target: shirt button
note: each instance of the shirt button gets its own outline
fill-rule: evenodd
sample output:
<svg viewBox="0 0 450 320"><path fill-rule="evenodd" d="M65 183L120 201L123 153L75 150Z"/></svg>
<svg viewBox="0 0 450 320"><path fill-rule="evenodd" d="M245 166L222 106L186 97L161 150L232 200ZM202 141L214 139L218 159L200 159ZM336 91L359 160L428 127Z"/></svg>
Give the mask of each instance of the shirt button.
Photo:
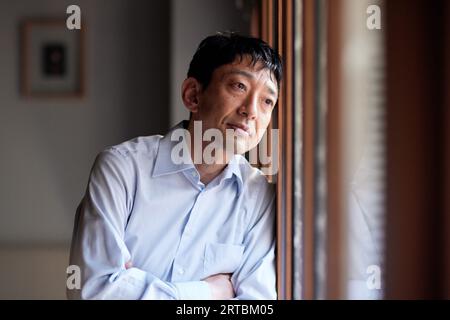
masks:
<svg viewBox="0 0 450 320"><path fill-rule="evenodd" d="M179 268L178 271L179 274L182 275L183 275L185 271L184 270L183 268Z"/></svg>

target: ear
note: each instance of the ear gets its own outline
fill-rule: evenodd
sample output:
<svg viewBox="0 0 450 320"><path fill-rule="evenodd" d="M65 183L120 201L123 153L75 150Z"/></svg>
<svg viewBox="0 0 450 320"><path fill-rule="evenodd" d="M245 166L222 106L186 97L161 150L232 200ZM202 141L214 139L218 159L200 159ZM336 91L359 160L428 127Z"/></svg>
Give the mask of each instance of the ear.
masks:
<svg viewBox="0 0 450 320"><path fill-rule="evenodd" d="M194 78L192 77L188 77L190 78L185 79L182 85L182 98L183 102L186 107L190 112L194 113L198 112L199 100L199 95L201 91L201 86L199 82Z"/></svg>

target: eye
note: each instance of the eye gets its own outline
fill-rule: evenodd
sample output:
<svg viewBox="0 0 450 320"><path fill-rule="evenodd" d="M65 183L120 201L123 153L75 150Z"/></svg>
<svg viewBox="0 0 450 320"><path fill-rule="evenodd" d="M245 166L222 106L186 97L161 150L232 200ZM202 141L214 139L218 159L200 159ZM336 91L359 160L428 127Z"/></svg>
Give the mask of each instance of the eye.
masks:
<svg viewBox="0 0 450 320"><path fill-rule="evenodd" d="M242 83L241 82L237 82L233 84L233 87L237 89L237 90L244 91L246 90L246 86Z"/></svg>
<svg viewBox="0 0 450 320"><path fill-rule="evenodd" d="M273 102L271 99L265 99L265 104L271 106L273 106L274 103Z"/></svg>

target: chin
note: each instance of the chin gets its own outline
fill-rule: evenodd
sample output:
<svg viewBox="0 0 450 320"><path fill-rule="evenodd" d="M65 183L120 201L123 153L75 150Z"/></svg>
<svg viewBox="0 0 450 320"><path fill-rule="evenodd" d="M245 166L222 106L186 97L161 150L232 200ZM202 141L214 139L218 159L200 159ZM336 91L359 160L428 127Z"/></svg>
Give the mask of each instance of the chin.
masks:
<svg viewBox="0 0 450 320"><path fill-rule="evenodd" d="M246 140L240 140L236 141L235 140L234 150L234 154L238 154L240 155L244 154L251 149L250 144L250 142Z"/></svg>

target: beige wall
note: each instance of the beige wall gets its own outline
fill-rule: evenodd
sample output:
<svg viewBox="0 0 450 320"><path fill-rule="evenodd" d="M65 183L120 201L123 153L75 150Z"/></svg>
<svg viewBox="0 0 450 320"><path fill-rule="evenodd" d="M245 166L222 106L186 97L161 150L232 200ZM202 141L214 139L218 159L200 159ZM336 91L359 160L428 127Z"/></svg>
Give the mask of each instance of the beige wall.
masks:
<svg viewBox="0 0 450 320"><path fill-rule="evenodd" d="M68 247L63 245L29 246L0 246L0 299L66 299L65 294L66 273L65 273L68 263Z"/></svg>
<svg viewBox="0 0 450 320"><path fill-rule="evenodd" d="M137 136L164 132L169 127L169 87L170 5L168 1L122 0L1 0L0 5L0 293L0 298L65 298L65 272L68 262L68 253L76 208L84 192L90 169L96 154L106 147ZM19 46L19 25L24 18L66 17L66 7L74 2L80 6L82 15L82 26L86 32L85 45L86 95L81 99L65 99L47 100L24 99L19 92L20 51Z"/></svg>

